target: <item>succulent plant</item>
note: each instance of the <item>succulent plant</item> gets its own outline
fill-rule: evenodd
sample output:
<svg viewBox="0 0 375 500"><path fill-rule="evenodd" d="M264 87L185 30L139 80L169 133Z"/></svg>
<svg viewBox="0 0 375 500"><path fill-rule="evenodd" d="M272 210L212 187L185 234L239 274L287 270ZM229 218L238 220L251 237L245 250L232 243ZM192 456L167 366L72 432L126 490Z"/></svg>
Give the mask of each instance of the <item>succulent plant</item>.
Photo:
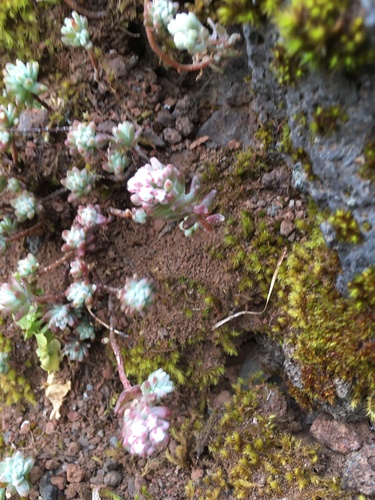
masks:
<svg viewBox="0 0 375 500"><path fill-rule="evenodd" d="M119 151L109 152L108 161L102 165L103 170L112 174L116 177L117 180L123 180L125 176L124 174L125 170L129 167L130 161L128 157Z"/></svg>
<svg viewBox="0 0 375 500"><path fill-rule="evenodd" d="M142 312L153 303L154 293L152 283L146 277L140 280L135 276L132 278L128 278L124 287L120 289L117 295L121 305L121 309L127 312L132 313L136 311L138 312Z"/></svg>
<svg viewBox="0 0 375 500"><path fill-rule="evenodd" d="M158 399L160 399L169 393L174 392L174 385L169 376L164 370L159 369L154 372L150 374L147 380L141 384L141 390L143 395L146 395L152 393L156 395Z"/></svg>
<svg viewBox="0 0 375 500"><path fill-rule="evenodd" d="M69 230L64 230L62 233L62 237L66 243L62 246L61 250L64 252L69 252L75 249L80 255L84 255L85 246L86 240L86 230L82 226L77 223L73 223L73 224Z"/></svg>
<svg viewBox="0 0 375 500"><path fill-rule="evenodd" d="M167 28L169 23L173 19L177 12L179 8L178 2L172 2L168 0L153 0L155 1L145 2L144 21L146 25L153 28L157 34L163 34L167 33Z"/></svg>
<svg viewBox="0 0 375 500"><path fill-rule="evenodd" d="M31 287L24 279L11 276L9 282L10 283L3 283L0 287L0 310L20 317L24 316L29 311L34 296Z"/></svg>
<svg viewBox="0 0 375 500"><path fill-rule="evenodd" d="M3 104L0 105L0 124L1 128L3 128L7 129L12 128L18 124L19 109L18 111L18 109L14 104L10 103L7 106Z"/></svg>
<svg viewBox="0 0 375 500"><path fill-rule="evenodd" d="M78 308L85 304L88 306L90 306L92 302L93 295L96 289L96 285L92 285L87 281L82 281L78 282L75 282L70 285L66 291L65 294L69 302L71 302L73 307Z"/></svg>
<svg viewBox="0 0 375 500"><path fill-rule="evenodd" d="M0 235L9 235L13 234L17 231L18 225L18 224L17 220L13 219L12 219L8 216L4 216L4 217L0 222Z"/></svg>
<svg viewBox="0 0 375 500"><path fill-rule="evenodd" d="M83 196L87 195L91 192L93 184L95 183L96 178L95 174L91 173L86 169L79 170L76 166L71 169L67 171L67 177L61 180L61 182L71 193L68 197L68 201L71 202Z"/></svg>
<svg viewBox="0 0 375 500"><path fill-rule="evenodd" d="M91 229L97 225L103 225L108 223L108 219L100 213L100 205L95 205L90 204L86 206L79 206L77 213L76 220L81 226L87 230Z"/></svg>
<svg viewBox="0 0 375 500"><path fill-rule="evenodd" d="M216 194L215 190L211 191L200 203L198 200L198 196L200 185L197 177L193 177L189 194L185 193L185 179L179 170L172 165L163 165L155 158L151 158L150 163L143 166L136 173L127 183L128 190L132 193L131 200L135 205L140 206L145 210L146 214L161 219L174 221L180 219L187 218L183 223L185 231L198 222L207 229L211 229L211 225L219 223L223 221L224 217L220 214L209 215L209 206L211 205Z"/></svg>
<svg viewBox="0 0 375 500"><path fill-rule="evenodd" d="M16 99L17 104L27 104L32 105L34 99L34 95L38 96L40 94L46 92L47 88L45 85L37 82L39 68L39 64L35 61L24 63L18 59L15 65L11 63L6 64L4 71L4 82L7 94L8 94Z"/></svg>
<svg viewBox="0 0 375 500"><path fill-rule="evenodd" d="M11 206L14 208L16 217L19 222L23 222L28 219L32 219L36 214L40 212L41 208L40 204L38 203L34 194L28 191L23 190L16 198L10 201Z"/></svg>
<svg viewBox="0 0 375 500"><path fill-rule="evenodd" d="M13 135L9 132L6 130L1 130L0 133L0 152L4 152L9 148L12 143L12 141Z"/></svg>
<svg viewBox="0 0 375 500"><path fill-rule="evenodd" d="M119 124L111 130L116 144L116 145L124 148L129 149L136 145L137 136L134 125L130 122L125 121L125 122Z"/></svg>
<svg viewBox="0 0 375 500"><path fill-rule="evenodd" d="M69 132L68 132L65 144L69 149L72 155L78 153L86 158L91 156L96 153L99 149L108 144L110 137L104 134L96 134L96 126L94 122L84 123L75 120Z"/></svg>
<svg viewBox="0 0 375 500"><path fill-rule="evenodd" d="M71 18L64 18L64 25L61 29L62 37L62 42L66 45L76 47L83 47L88 51L92 49L93 45L90 39L90 35L88 29L88 22L87 18L79 14L73 10Z"/></svg>
<svg viewBox="0 0 375 500"><path fill-rule="evenodd" d="M1 483L6 485L5 490L7 497L17 494L23 497L28 495L30 487L26 477L29 473L34 465L35 460L30 457L25 459L20 451L18 451L11 457L7 457L4 461L0 462L0 483Z"/></svg>
<svg viewBox="0 0 375 500"><path fill-rule="evenodd" d="M22 259L18 261L17 266L18 275L22 278L27 278L35 276L39 266L39 264L37 260L33 254L29 253L25 259Z"/></svg>
<svg viewBox="0 0 375 500"><path fill-rule="evenodd" d="M172 413L167 407L155 406L157 398L155 394L149 394L148 396L144 396L139 399L134 399L125 410L123 417L122 439L123 445L129 453L140 456L149 456L155 451L156 447L166 444L169 438L168 430L170 425L168 419Z"/></svg>
<svg viewBox="0 0 375 500"><path fill-rule="evenodd" d="M204 27L193 12L177 14L175 18L170 21L168 25L168 31L173 37L174 43L177 49L182 50L187 50L189 54L193 55L195 54L204 52L207 48L210 35L208 29Z"/></svg>
<svg viewBox="0 0 375 500"><path fill-rule="evenodd" d="M77 337L71 334L67 339L67 340L63 349L63 353L68 356L71 361L75 361L82 362L84 358L88 356L88 349L90 346L90 344L83 342Z"/></svg>
<svg viewBox="0 0 375 500"><path fill-rule="evenodd" d="M88 273L89 273L87 265L83 259L79 258L76 259L70 262L70 274L73 278L75 280L79 280L82 278L86 279L87 277L88 279Z"/></svg>
<svg viewBox="0 0 375 500"><path fill-rule="evenodd" d="M53 304L43 317L43 321L48 321L48 326L51 330L55 332L58 330L64 330L68 327L74 327L78 320L77 318L71 311L70 305L62 304Z"/></svg>
<svg viewBox="0 0 375 500"><path fill-rule="evenodd" d="M80 341L87 340L94 340L95 338L95 330L91 324L90 324L86 318L82 318L77 326L76 325L75 331L79 336Z"/></svg>
<svg viewBox="0 0 375 500"><path fill-rule="evenodd" d="M13 177L12 177L8 179L7 184L7 189L8 191L16 193L20 191L21 187L20 181L17 179Z"/></svg>

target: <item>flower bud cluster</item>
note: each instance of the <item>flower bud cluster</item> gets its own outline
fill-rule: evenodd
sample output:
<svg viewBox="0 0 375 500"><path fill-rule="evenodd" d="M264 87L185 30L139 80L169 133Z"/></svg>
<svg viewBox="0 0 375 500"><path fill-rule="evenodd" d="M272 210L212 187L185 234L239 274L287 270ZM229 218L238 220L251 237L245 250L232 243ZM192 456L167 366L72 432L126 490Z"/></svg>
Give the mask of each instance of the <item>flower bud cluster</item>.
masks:
<svg viewBox="0 0 375 500"><path fill-rule="evenodd" d="M0 489L0 498L2 494L6 494L7 498L11 497L13 495L17 494L21 497L25 497L29 494L30 486L26 478L34 465L35 460L31 457L24 459L24 458L21 452L17 451L12 457L7 457L4 461L0 462L0 483L6 487Z"/></svg>
<svg viewBox="0 0 375 500"><path fill-rule="evenodd" d="M46 92L47 88L45 85L37 82L39 67L38 63L34 61L25 63L19 60L17 60L15 65L11 63L7 63L3 72L4 76L4 82L7 94L15 98L17 104L28 104L32 105L33 101L33 96Z"/></svg>
<svg viewBox="0 0 375 500"><path fill-rule="evenodd" d="M186 194L185 187L185 179L179 170L172 165L163 165L160 161L155 158L151 158L150 163L143 166L136 173L127 183L127 187L130 193L132 193L131 200L134 204L142 207L148 215L157 218L174 221L189 218L184 223L184 230L188 229L197 222L204 226L206 229L210 229L212 225L223 221L224 217L221 214L209 215L209 208L213 201L217 191L211 191L200 203L198 197L200 185L197 177L193 177L191 185L190 192Z"/></svg>
<svg viewBox="0 0 375 500"><path fill-rule="evenodd" d="M86 17L79 15L76 11L72 11L72 18L64 18L64 25L61 29L62 38L62 42L66 45L76 47L84 47L87 51L92 50L93 46L92 42L90 40L90 35L88 29L88 21Z"/></svg>
<svg viewBox="0 0 375 500"><path fill-rule="evenodd" d="M63 354L69 357L70 361L74 361L83 362L84 358L88 356L88 349L91 345L85 342L81 342L79 338L73 335L69 335L66 340L65 345L63 349Z"/></svg>
<svg viewBox="0 0 375 500"><path fill-rule="evenodd" d="M163 370L159 369L151 374L146 382L122 393L116 406L115 413L122 417L123 421L122 432L122 442L126 450L132 454L142 456L149 456L155 451L156 447L161 446L166 444L169 438L168 430L170 425L169 420L172 412L166 407L158 406L160 399L175 389L169 377Z"/></svg>

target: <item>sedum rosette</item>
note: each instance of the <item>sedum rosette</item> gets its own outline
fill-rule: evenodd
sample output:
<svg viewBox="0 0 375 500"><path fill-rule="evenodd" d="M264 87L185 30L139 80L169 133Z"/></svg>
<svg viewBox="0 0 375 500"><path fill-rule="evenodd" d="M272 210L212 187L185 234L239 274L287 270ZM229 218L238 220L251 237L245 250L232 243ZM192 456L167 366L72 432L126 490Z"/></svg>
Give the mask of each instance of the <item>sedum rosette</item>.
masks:
<svg viewBox="0 0 375 500"><path fill-rule="evenodd" d="M29 473L34 465L35 460L30 457L25 459L20 451L18 451L11 457L7 457L4 461L0 462L0 483L6 485L5 489L6 495L8 498L13 495L17 494L23 497L27 496L29 493L30 487L26 477Z"/></svg>
<svg viewBox="0 0 375 500"><path fill-rule="evenodd" d="M127 183L128 191L132 193L131 200L134 204L142 207L147 215L157 218L173 221L184 219L184 229L188 229L197 222L209 231L213 225L223 221L224 217L220 214L209 215L209 208L213 201L216 194L215 190L211 191L200 203L199 198L200 183L196 176L193 177L189 193L186 193L185 186L185 178L179 170L172 165L163 165L160 161L155 158L151 158L150 163L143 166L136 173Z"/></svg>
<svg viewBox="0 0 375 500"><path fill-rule="evenodd" d="M45 85L37 82L39 68L39 64L35 61L24 63L18 59L15 65L11 63L7 63L3 72L4 74L4 82L7 94L11 96L15 97L17 104L27 104L32 105L33 103L34 95L38 96L40 94L46 92L47 88Z"/></svg>
<svg viewBox="0 0 375 500"><path fill-rule="evenodd" d="M64 18L64 25L61 29L62 38L62 42L66 45L76 47L84 47L87 51L92 50L93 46L92 42L90 40L90 35L88 29L88 21L86 17L78 14L76 11L72 11L72 18Z"/></svg>

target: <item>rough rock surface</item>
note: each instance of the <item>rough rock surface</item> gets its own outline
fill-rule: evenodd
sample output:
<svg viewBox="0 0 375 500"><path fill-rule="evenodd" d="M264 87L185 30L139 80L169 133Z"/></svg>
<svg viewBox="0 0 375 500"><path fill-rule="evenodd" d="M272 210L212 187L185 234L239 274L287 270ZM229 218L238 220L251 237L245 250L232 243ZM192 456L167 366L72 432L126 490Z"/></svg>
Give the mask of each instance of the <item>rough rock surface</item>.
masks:
<svg viewBox="0 0 375 500"><path fill-rule="evenodd" d="M323 225L322 231L327 243L338 251L343 271L337 282L339 292L346 294L347 284L357 274L375 263L375 185L359 175L360 168L364 161L363 151L367 142L374 137L373 120L375 113L375 75L365 74L356 79L351 79L343 74L330 75L323 73L311 72L296 85L282 89L268 68L272 59L272 48L278 36L274 29L267 27L256 30L246 25L244 32L247 44L249 67L252 71L252 85L255 95L253 110L258 113L258 119L262 124L272 117L286 116L290 128L292 141L295 148L302 148L311 160L313 177L303 172L299 163L293 164L293 176L296 187L309 193L318 203L321 209L328 207L333 214L339 208L350 212L359 224L363 237L362 244L353 245L338 241L332 234L333 227L329 224ZM309 128L318 105L326 108L337 106L348 116L345 123L339 121L333 133L312 135ZM367 221L370 225L364 231L363 223Z"/></svg>
<svg viewBox="0 0 375 500"><path fill-rule="evenodd" d="M316 440L322 443L332 450L341 453L346 454L357 450L362 446L358 438L356 431L353 426L333 420L324 414L320 414L314 421L309 430Z"/></svg>
<svg viewBox="0 0 375 500"><path fill-rule="evenodd" d="M375 444L365 445L360 451L352 453L348 456L343 477L343 486L347 489L359 491L365 495L369 495L370 496L375 495Z"/></svg>

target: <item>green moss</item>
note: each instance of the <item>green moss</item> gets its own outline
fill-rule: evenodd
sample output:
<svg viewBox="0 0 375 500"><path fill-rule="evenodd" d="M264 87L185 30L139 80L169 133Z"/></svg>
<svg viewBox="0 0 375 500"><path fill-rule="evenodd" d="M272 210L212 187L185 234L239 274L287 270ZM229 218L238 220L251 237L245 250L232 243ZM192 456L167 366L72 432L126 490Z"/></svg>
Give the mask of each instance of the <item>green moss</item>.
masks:
<svg viewBox="0 0 375 500"><path fill-rule="evenodd" d="M209 448L214 465L209 467L210 472L204 479L203 487L196 487L191 481L185 488L187 498L203 500L212 499L223 500L231 496L237 499L260 498L272 500L292 493L295 500L324 498L349 500L350 496L341 491L338 480L334 479L328 480L315 473L315 465L319 460L319 451L315 445L309 445L283 431L282 424L266 408L270 387L263 384L256 385L252 383L248 387L239 382L234 388L233 400L227 404L223 415L219 423L212 431L212 439Z"/></svg>
<svg viewBox="0 0 375 500"><path fill-rule="evenodd" d="M219 21L223 24L243 23L245 24L260 25L267 17L269 18L281 4L281 0L262 0L255 2L252 0L224 0L218 10Z"/></svg>
<svg viewBox="0 0 375 500"><path fill-rule="evenodd" d="M325 108L319 105L313 113L313 119L310 124L310 130L313 136L318 135L331 135L338 130L340 123L344 123L348 121L348 115L342 110L340 106L332 106Z"/></svg>
<svg viewBox="0 0 375 500"><path fill-rule="evenodd" d="M342 209L338 209L328 220L332 225L336 233L337 239L342 242L345 242L353 244L357 244L361 242L363 238L360 229L359 225L350 212Z"/></svg>
<svg viewBox="0 0 375 500"><path fill-rule="evenodd" d="M42 14L48 11L44 10L48 5L57 3L58 0L48 0L39 5L31 0L2 0L0 7L0 48L4 49L7 56L15 56L22 59L38 58L40 50L39 43L43 40L44 44L48 42Z"/></svg>
<svg viewBox="0 0 375 500"><path fill-rule="evenodd" d="M325 68L331 70L344 69L348 71L355 71L358 67L375 62L375 50L366 46L366 34L363 18L354 16L349 8L351 4L349 0L338 2L334 0L292 0L289 6L276 12L274 19L282 37L282 44L286 51L288 57L293 59L303 66L305 65L311 68Z"/></svg>
<svg viewBox="0 0 375 500"><path fill-rule="evenodd" d="M360 274L355 277L348 285L349 292L350 296L354 301L355 307L359 310L373 309L375 305L375 267L369 267Z"/></svg>
<svg viewBox="0 0 375 500"><path fill-rule="evenodd" d="M335 286L340 267L337 255L327 249L318 226L321 217L315 216L315 226L304 228L309 232L309 236L304 242L295 244L293 250L280 270L279 277L282 289L279 293L283 313L280 317L280 341L287 342L293 348L293 358L298 364L301 370L301 390L291 386L291 392L303 406L325 403L335 404L337 396L334 381L341 380L348 383L352 389L352 401L353 407L364 404L366 399L375 391L375 380L373 348L373 339L375 331L375 314L373 304L374 271L369 271L351 285L352 300L345 299L337 292ZM370 307L364 308L365 302Z"/></svg>
<svg viewBox="0 0 375 500"><path fill-rule="evenodd" d="M35 398L29 381L23 371L31 366L23 366L23 370L18 366L16 367L12 366L12 361L10 357L9 363L11 367L9 371L5 374L0 374L0 407L10 406L19 403L24 403L35 404ZM0 334L0 352L11 352L11 341Z"/></svg>
<svg viewBox="0 0 375 500"><path fill-rule="evenodd" d="M371 180L373 182L375 182L375 138L367 142L364 149L364 162L359 171L360 174L363 178Z"/></svg>

